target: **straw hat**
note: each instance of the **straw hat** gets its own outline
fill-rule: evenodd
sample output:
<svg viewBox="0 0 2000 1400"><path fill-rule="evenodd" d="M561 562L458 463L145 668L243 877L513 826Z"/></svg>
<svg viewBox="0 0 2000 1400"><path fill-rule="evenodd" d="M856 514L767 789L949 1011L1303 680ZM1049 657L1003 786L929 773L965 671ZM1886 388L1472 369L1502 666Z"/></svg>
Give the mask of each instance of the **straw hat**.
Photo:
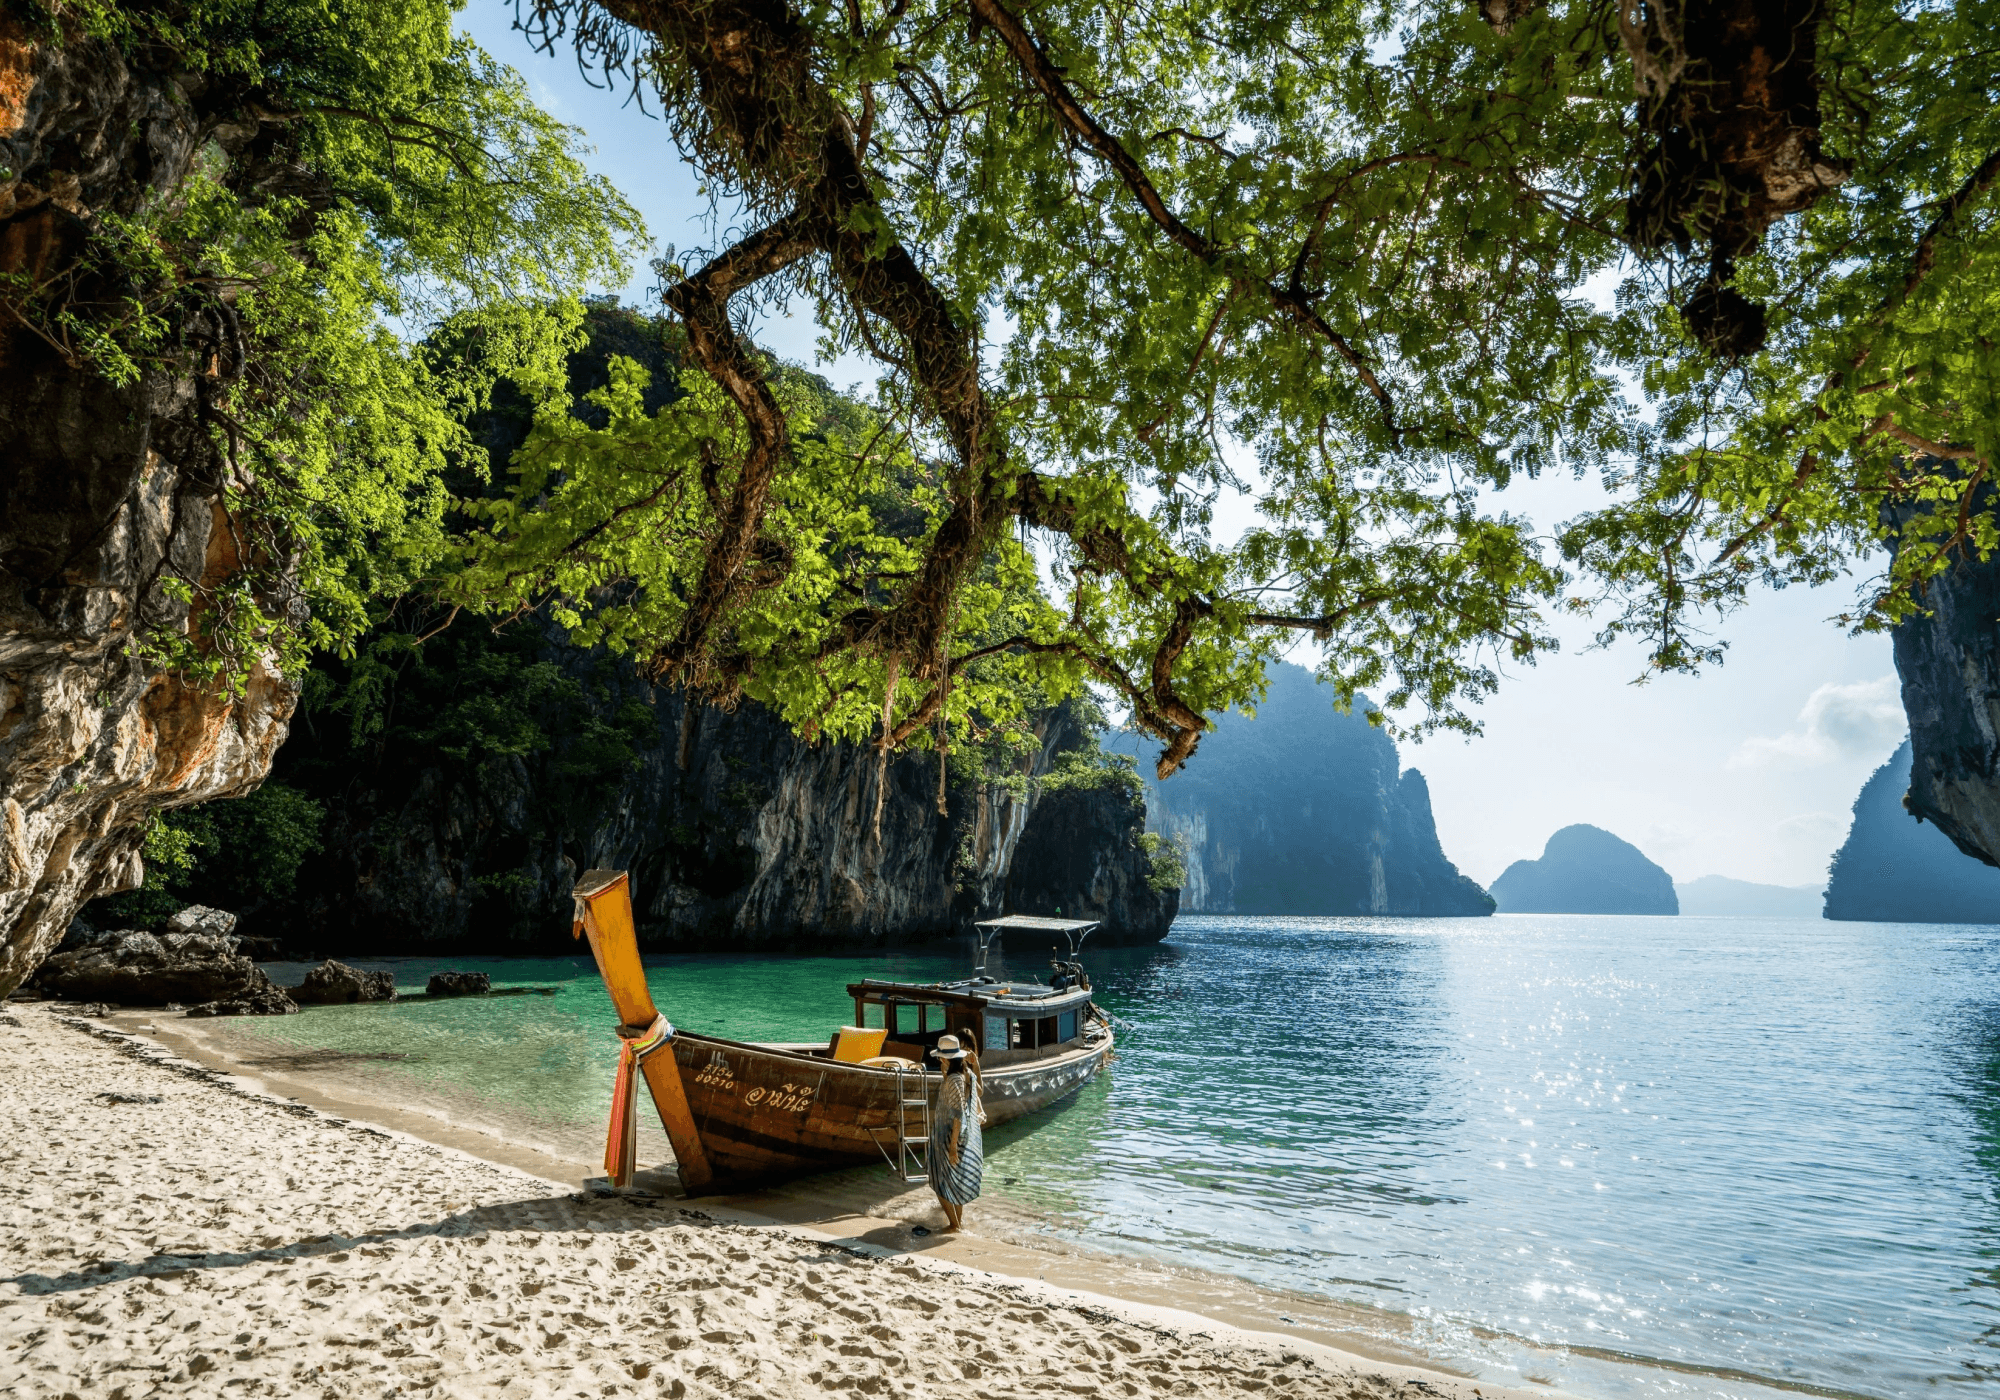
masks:
<svg viewBox="0 0 2000 1400"><path fill-rule="evenodd" d="M954 1035L946 1034L940 1037L936 1049L930 1053L941 1060L952 1060L964 1058L967 1052L962 1048L960 1040Z"/></svg>

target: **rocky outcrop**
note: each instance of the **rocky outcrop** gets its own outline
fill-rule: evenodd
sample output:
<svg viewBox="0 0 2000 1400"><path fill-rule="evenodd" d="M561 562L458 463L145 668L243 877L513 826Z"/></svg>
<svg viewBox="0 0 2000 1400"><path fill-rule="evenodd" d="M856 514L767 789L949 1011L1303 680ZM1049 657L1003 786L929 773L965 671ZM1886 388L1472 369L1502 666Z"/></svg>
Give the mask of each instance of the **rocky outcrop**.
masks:
<svg viewBox="0 0 2000 1400"><path fill-rule="evenodd" d="M1984 562L1962 557L1929 583L1921 599L1927 612L1913 614L1893 630L1893 648L1914 755L1908 785L1910 811L1931 822L1963 852L1990 865L2000 865L2000 556Z"/></svg>
<svg viewBox="0 0 2000 1400"><path fill-rule="evenodd" d="M441 998L487 995L492 991L490 975L483 972L448 971L433 974L427 979L426 996Z"/></svg>
<svg viewBox="0 0 2000 1400"><path fill-rule="evenodd" d="M1147 787L1148 824L1181 852L1187 866L1182 906L1191 912L1321 915L1370 914L1430 916L1491 914L1487 894L1448 861L1437 836L1426 781L1415 769L1403 771L1394 742L1357 710L1343 715L1332 708L1332 693L1298 665L1273 666L1269 691L1255 718L1222 714L1183 773ZM1137 755L1146 745L1127 735L1122 746Z"/></svg>
<svg viewBox="0 0 2000 1400"><path fill-rule="evenodd" d="M1580 824L1561 829L1550 837L1540 859L1513 862L1489 888L1501 913L1544 913L1678 915L1678 898L1671 876L1632 845L1598 827Z"/></svg>
<svg viewBox="0 0 2000 1400"><path fill-rule="evenodd" d="M241 955L232 932L234 916L198 907L180 912L159 932L141 930L79 931L41 965L35 976L35 988L51 995L82 1001L144 1007L187 1005L189 1015L287 1014L298 1008L250 959Z"/></svg>
<svg viewBox="0 0 2000 1400"><path fill-rule="evenodd" d="M1144 839L1145 807L1129 775L1044 792L1052 769L1094 746L1094 737L1067 707L1044 712L1034 723L1035 744L998 780L961 770L947 774L942 816L937 755L903 753L884 767L865 746L806 743L758 705L688 711L682 695L641 682L629 666L542 632L495 642L484 629L430 642L421 694L413 669L396 701L399 728L357 750L335 715L305 718L276 764L279 777L326 807L321 852L301 866L297 898L262 911L252 928L332 953L572 951L570 890L577 870L606 866L631 870L638 935L647 949L833 950L911 944L966 932L973 918L1003 912L1098 916L1102 943L1155 941L1166 933L1177 903ZM437 739L461 694L477 701L480 725L547 737L455 760L473 741ZM498 718L510 676L537 699Z"/></svg>
<svg viewBox="0 0 2000 1400"><path fill-rule="evenodd" d="M290 997L301 1005L328 1005L396 1001L397 995L392 975L385 971L362 971L335 960L328 959L308 971L299 986L290 990Z"/></svg>
<svg viewBox="0 0 2000 1400"><path fill-rule="evenodd" d="M1905 798L1912 787L1912 745L1907 740L1863 787L1855 802L1849 834L1832 861L1824 904L1826 919L1890 922L2000 924L2000 872L1967 855L1935 825L1921 821Z"/></svg>
<svg viewBox="0 0 2000 1400"><path fill-rule="evenodd" d="M84 900L140 883L142 827L156 809L249 791L265 773L295 701L291 687L260 665L237 692L164 674L141 654L148 636L187 628L184 582L218 578L234 564L214 505L220 490L206 436L194 428L195 377L152 362L125 384L71 361L14 317L0 317L0 798L0 996L17 986L57 943ZM140 71L112 47L76 36L59 45L32 38L12 20L0 20L0 276L51 284L79 269L90 220L106 211L128 215L179 187L201 145L217 137L224 95L188 73Z"/></svg>

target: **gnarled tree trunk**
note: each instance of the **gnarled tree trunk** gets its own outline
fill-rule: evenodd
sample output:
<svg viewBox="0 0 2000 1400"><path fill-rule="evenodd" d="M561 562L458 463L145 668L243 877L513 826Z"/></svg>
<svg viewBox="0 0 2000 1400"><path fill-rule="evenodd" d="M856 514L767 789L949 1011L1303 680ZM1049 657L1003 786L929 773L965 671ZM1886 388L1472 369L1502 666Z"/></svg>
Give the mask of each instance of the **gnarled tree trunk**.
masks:
<svg viewBox="0 0 2000 1400"><path fill-rule="evenodd" d="M266 668L255 669L240 694L190 683L144 660L140 644L157 629L185 629L189 610L162 583L218 577L234 567L207 440L194 428L194 377L157 367L120 386L12 313L0 312L0 644L0 996L16 988L48 954L83 901L140 883L142 829L157 809L250 791L265 776L296 699L290 685ZM0 274L46 287L78 271L94 215L136 212L147 200L174 196L205 141L230 138L218 114L231 106L206 78L157 69L81 37L57 45L0 20Z"/></svg>

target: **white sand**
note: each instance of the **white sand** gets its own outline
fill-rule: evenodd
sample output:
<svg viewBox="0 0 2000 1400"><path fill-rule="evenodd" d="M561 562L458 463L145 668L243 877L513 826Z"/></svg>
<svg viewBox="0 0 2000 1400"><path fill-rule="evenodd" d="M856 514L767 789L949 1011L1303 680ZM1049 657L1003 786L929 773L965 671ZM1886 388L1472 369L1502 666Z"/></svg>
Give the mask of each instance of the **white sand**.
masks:
<svg viewBox="0 0 2000 1400"><path fill-rule="evenodd" d="M1468 1382L1354 1361L1324 1347L1212 1327L1197 1337L1156 1311L1069 1303L1062 1294L950 1264L856 1254L808 1233L721 1222L673 1202L602 1198L451 1150L246 1091L202 1068L79 1023L43 1004L0 1010L0 1393L18 1397L197 1395L801 1396L846 1390L866 1395L1047 1396L1479 1396Z"/></svg>

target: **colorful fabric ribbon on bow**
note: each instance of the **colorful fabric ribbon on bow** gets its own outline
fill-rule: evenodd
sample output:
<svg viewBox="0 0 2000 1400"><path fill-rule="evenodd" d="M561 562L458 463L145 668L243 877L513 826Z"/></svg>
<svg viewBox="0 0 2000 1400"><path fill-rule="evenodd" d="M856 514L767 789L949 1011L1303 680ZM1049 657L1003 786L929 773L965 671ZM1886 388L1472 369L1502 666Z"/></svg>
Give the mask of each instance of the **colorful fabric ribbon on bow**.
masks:
<svg viewBox="0 0 2000 1400"><path fill-rule="evenodd" d="M647 1057L672 1043L675 1029L664 1015L657 1015L651 1026L641 1030L624 1026L619 1027L621 1043L607 1138L604 1168L614 1187L623 1188L629 1185L636 1169L636 1123L639 1071Z"/></svg>

